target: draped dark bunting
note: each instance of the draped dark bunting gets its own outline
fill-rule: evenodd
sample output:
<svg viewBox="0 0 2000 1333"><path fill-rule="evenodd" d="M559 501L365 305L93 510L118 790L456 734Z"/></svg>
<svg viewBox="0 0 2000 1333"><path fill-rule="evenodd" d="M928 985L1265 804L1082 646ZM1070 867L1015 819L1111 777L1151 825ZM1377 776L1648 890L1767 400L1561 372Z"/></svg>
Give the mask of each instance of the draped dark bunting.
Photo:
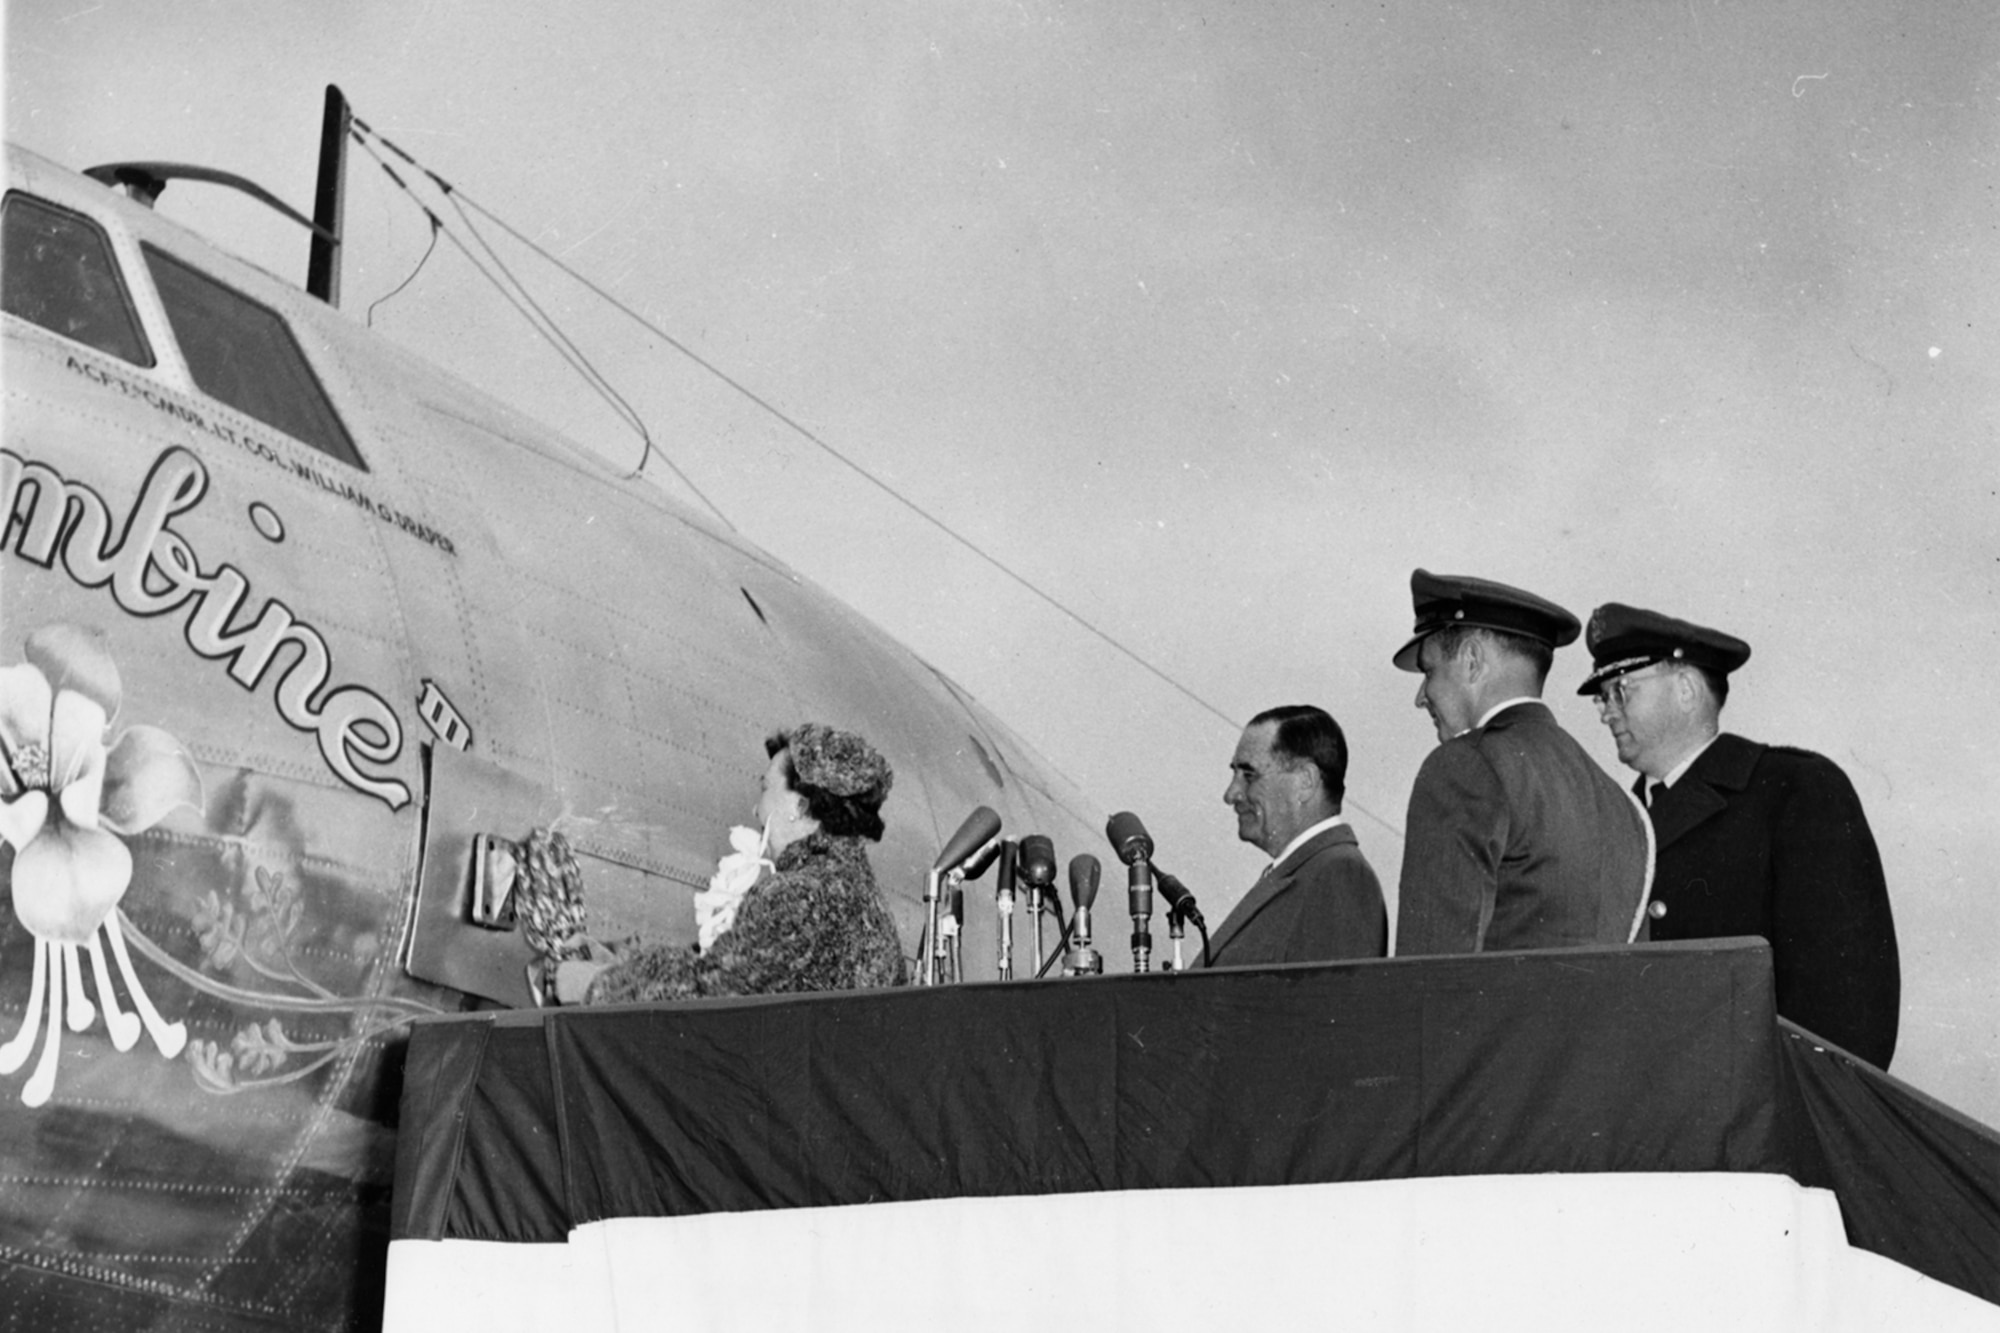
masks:
<svg viewBox="0 0 2000 1333"><path fill-rule="evenodd" d="M1982 1297L2000 1301L1991 1248L2000 1235L2000 1137L1775 1018L1768 948L1740 940L823 995L479 1015L422 1022L411 1040L400 1131L393 1238L555 1242L596 1219L955 1197L1549 1172L1776 1171L1838 1192L1852 1241Z"/></svg>

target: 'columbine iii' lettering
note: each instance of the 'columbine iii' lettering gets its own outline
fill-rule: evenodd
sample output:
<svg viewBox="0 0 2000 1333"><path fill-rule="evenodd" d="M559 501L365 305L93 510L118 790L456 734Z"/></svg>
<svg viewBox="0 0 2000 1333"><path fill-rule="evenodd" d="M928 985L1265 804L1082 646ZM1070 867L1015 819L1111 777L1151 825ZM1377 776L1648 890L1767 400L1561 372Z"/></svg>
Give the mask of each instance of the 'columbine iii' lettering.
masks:
<svg viewBox="0 0 2000 1333"><path fill-rule="evenodd" d="M174 517L197 506L210 484L204 464L188 450L177 447L164 451L154 463L120 535L114 539L112 510L96 492L10 450L0 450L0 551L11 536L15 552L43 568L52 568L58 553L69 575L84 587L109 587L116 604L132 615L151 618L189 606L183 634L191 650L206 659L227 661L227 675L243 688L255 691L286 644L297 650L273 687L273 702L280 716L293 728L314 734L325 762L343 782L399 810L412 799L407 785L373 770L393 762L401 752L402 730L394 710L375 693L355 684L324 690L333 666L324 638L276 599L267 599L253 623L244 624L238 613L250 591L245 575L227 563L205 573L190 543L170 526Z"/></svg>

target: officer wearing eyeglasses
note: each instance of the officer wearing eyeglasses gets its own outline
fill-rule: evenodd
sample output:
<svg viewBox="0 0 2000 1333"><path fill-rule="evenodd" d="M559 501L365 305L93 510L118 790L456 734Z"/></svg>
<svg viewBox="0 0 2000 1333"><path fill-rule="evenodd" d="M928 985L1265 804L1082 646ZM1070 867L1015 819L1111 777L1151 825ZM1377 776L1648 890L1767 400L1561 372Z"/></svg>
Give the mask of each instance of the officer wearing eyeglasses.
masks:
<svg viewBox="0 0 2000 1333"><path fill-rule="evenodd" d="M1733 636L1644 609L1609 602L1593 611L1586 634L1595 667L1578 692L1595 698L1620 760L1641 775L1634 786L1655 825L1657 869L1649 910L1654 941L1760 935L1771 943L1778 1013L1831 1042L1885 1069L1896 1047L1901 979L1897 943L1880 856L1858 797L1847 776L1831 760L1805 750L1759 744L1720 730L1731 674L1750 658L1750 645Z"/></svg>

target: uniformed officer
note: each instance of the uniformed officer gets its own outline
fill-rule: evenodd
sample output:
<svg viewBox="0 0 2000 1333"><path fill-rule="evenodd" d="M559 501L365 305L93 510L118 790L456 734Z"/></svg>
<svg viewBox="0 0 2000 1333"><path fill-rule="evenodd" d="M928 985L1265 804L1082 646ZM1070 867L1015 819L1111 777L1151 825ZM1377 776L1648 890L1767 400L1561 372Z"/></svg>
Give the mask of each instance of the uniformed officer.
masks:
<svg viewBox="0 0 2000 1333"><path fill-rule="evenodd" d="M1645 799L1656 834L1658 868L1650 910L1653 940L1762 935L1772 947L1778 1013L1884 1069L1894 1052L1899 1020L1900 980L1898 947L1880 858L1855 788L1837 765L1815 752L1760 744L1720 731L1719 714L1727 698L1730 674L1748 661L1750 646L1734 636L1644 609L1609 602L1593 611L1587 636L1595 667L1578 692L1595 697L1621 761L1639 773L1634 791Z"/></svg>
<svg viewBox="0 0 2000 1333"><path fill-rule="evenodd" d="M1394 657L1395 666L1424 675L1414 702L1430 714L1440 742L1421 766L1409 800L1395 952L1400 956L1631 942L1640 930L1651 871L1650 829L1635 802L1560 726L1540 697L1556 649L1576 640L1581 625L1567 610L1534 594L1483 579L1435 575L1418 568L1411 577L1415 635Z"/></svg>

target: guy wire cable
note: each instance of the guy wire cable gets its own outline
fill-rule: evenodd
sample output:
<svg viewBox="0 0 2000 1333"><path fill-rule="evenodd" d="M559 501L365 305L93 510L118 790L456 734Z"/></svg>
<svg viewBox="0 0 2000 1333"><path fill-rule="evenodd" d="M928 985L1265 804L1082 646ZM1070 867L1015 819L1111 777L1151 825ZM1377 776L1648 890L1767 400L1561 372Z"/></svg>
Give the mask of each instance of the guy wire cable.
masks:
<svg viewBox="0 0 2000 1333"><path fill-rule="evenodd" d="M1168 674L1093 622L998 559L737 379L528 237L356 116L351 123L429 178L464 217L464 208L472 209L625 316L661 340L954 542L1139 668L1235 732L1243 724ZM736 528L662 451L661 459L733 532ZM1344 807L1371 819L1400 840L1404 834L1393 823L1349 798ZM392 180L416 201L416 194L371 150ZM453 237L454 243L478 265L463 243Z"/></svg>
<svg viewBox="0 0 2000 1333"><path fill-rule="evenodd" d="M637 432L643 442L642 456L628 480L642 474L647 460L656 453L713 515L731 531L738 531L732 521L668 455L656 449L644 421L534 298L489 244L460 205L456 190L356 117L354 137L396 185L422 209L436 231L443 231L479 274L492 284L601 398ZM380 155L359 131L365 130L424 174L443 192L471 235L506 281L498 279ZM547 253L529 243L530 247L547 259Z"/></svg>

